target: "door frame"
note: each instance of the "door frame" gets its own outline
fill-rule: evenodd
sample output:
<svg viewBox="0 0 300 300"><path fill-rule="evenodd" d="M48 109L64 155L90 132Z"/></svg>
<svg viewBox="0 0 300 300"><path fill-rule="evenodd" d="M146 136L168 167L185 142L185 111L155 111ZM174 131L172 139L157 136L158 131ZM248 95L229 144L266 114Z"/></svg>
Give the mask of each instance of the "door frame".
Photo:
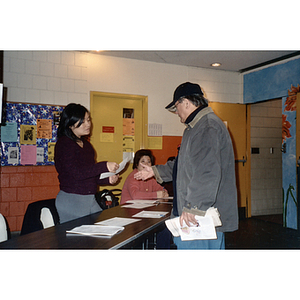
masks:
<svg viewBox="0 0 300 300"><path fill-rule="evenodd" d="M142 124L143 124L141 141L141 148L139 149L146 149L148 146L148 96L136 95L128 94L110 93L108 92L90 91L90 110L92 113L93 109L93 96L96 95L101 97L105 97L119 99L123 98L129 100L138 100L142 101Z"/></svg>
<svg viewBox="0 0 300 300"><path fill-rule="evenodd" d="M246 161L247 159L246 168L246 190L247 188L246 194L247 192L246 201L246 211L245 213L247 218L249 218L252 216L251 211L251 104L245 104L246 106Z"/></svg>

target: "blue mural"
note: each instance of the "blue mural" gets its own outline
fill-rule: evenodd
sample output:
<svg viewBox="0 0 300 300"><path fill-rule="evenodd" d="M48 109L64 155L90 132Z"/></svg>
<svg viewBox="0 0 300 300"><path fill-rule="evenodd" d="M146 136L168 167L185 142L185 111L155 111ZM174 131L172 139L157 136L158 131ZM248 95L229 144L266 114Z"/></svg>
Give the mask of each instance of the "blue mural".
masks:
<svg viewBox="0 0 300 300"><path fill-rule="evenodd" d="M270 67L254 72L244 75L244 102L245 104L284 97L286 97L288 89L290 89L292 85L297 86L300 81L300 57L299 59L295 59L288 62Z"/></svg>
<svg viewBox="0 0 300 300"><path fill-rule="evenodd" d="M244 75L244 103L247 104L273 99L282 98L282 149L283 205L283 224L287 227L297 229L297 207L298 203L297 198L297 169L296 165L297 161L296 156L296 99L297 95L300 91L299 82L300 84L300 57L281 64L276 65L254 72Z"/></svg>
<svg viewBox="0 0 300 300"><path fill-rule="evenodd" d="M297 188L296 163L296 112L295 105L289 106L289 97L283 97L282 102L282 124L283 128L282 133L282 174L283 182L282 180L283 198L283 225L290 228L297 229L297 193L296 186Z"/></svg>

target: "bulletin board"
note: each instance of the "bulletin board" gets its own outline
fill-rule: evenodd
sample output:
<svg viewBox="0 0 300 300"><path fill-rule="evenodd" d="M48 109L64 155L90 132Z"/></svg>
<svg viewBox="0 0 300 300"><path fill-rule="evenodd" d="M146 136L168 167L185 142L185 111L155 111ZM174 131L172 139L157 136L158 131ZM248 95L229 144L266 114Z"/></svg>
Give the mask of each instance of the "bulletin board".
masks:
<svg viewBox="0 0 300 300"><path fill-rule="evenodd" d="M54 165L54 148L57 138L57 130L61 113L65 106L42 105L18 103L12 103L6 102L6 119L5 126L1 126L1 166L20 165Z"/></svg>

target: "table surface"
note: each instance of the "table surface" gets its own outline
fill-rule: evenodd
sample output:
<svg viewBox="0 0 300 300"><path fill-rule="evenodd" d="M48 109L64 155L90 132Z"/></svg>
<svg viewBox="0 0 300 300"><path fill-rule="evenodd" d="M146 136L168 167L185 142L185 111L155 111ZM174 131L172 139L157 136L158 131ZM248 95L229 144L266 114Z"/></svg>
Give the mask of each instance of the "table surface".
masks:
<svg viewBox="0 0 300 300"><path fill-rule="evenodd" d="M81 225L90 225L100 221L106 220L115 217L131 218L135 214L141 211L140 209L126 208L119 206L112 208L68 222L52 227L17 237L4 242L0 243L0 249L118 249L125 246L146 235L158 229L166 220L170 218L170 213L173 205L170 203L161 203L156 206L151 206L142 210L161 211L167 211L168 213L164 217L158 218L140 218L141 220L125 226L125 229L121 232L111 237L103 237L87 236L71 234L67 234L66 231Z"/></svg>

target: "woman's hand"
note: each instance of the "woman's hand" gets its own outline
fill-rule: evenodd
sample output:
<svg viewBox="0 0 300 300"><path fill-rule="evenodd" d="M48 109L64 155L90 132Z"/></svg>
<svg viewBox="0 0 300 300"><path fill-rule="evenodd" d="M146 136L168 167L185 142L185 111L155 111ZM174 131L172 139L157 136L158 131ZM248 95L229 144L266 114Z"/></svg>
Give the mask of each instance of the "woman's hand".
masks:
<svg viewBox="0 0 300 300"><path fill-rule="evenodd" d="M110 184L114 184L117 183L118 179L119 181L119 173L118 175L114 175L109 177L109 182Z"/></svg>
<svg viewBox="0 0 300 300"><path fill-rule="evenodd" d="M190 213L184 212L182 212L182 213L179 220L180 220L180 225L183 226L183 220L187 226L190 227L191 225L192 224L197 226L198 224L197 219L196 221L195 215Z"/></svg>
<svg viewBox="0 0 300 300"><path fill-rule="evenodd" d="M163 198L163 191L157 191L157 198Z"/></svg>
<svg viewBox="0 0 300 300"><path fill-rule="evenodd" d="M107 168L109 171L110 172L115 173L119 167L119 164L118 164L114 162L107 162Z"/></svg>
<svg viewBox="0 0 300 300"><path fill-rule="evenodd" d="M169 197L169 195L167 191L167 189L166 191L165 189L161 191L157 191L157 198L165 198Z"/></svg>
<svg viewBox="0 0 300 300"><path fill-rule="evenodd" d="M169 196L168 192L165 188L163 191L163 198L168 198Z"/></svg>
<svg viewBox="0 0 300 300"><path fill-rule="evenodd" d="M137 172L134 176L135 179L140 180L145 180L150 178L154 176L154 173L152 167L147 165L141 164L144 168L142 171Z"/></svg>

